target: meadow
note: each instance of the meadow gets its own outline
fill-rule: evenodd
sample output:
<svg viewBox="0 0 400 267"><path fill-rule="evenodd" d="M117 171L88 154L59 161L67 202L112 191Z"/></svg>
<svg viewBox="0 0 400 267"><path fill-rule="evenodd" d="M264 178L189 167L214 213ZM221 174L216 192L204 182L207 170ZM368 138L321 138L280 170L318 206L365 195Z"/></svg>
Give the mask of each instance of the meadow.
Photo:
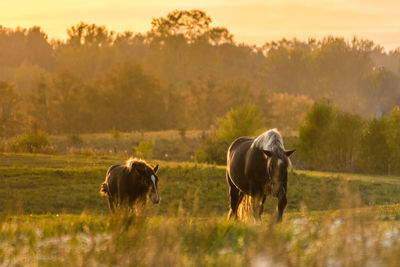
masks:
<svg viewBox="0 0 400 267"><path fill-rule="evenodd" d="M268 198L261 223L227 221L228 197L224 166L150 160L151 164L159 164L159 186L161 201L159 205L149 204L143 215L129 216L122 214L110 217L106 199L99 194L99 187L109 166L126 160L126 155L87 155L75 154L57 155L1 153L0 158L0 265L61 266L91 266L224 266L228 264L234 266L396 266L400 259L400 177L291 170L289 174L287 211L281 224L273 224L276 199Z"/></svg>

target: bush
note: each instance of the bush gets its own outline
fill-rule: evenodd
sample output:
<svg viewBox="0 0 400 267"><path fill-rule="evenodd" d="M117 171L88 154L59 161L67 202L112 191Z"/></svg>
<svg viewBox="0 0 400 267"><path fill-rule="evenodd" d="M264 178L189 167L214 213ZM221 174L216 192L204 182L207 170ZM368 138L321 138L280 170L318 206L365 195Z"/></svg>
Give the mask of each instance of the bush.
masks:
<svg viewBox="0 0 400 267"><path fill-rule="evenodd" d="M254 135L259 131L265 127L265 120L262 114L262 111L254 105L246 104L233 109L226 114L223 118L218 120L219 126L217 133L217 139L222 142L231 143L237 138L243 136L250 136Z"/></svg>
<svg viewBox="0 0 400 267"><path fill-rule="evenodd" d="M391 154L390 148L387 142L385 134L386 130L384 129L387 127L384 119L378 119L374 118L368 122L365 130L362 137L361 142L360 165L362 168L369 172L380 173L387 173L389 164L390 164Z"/></svg>
<svg viewBox="0 0 400 267"><path fill-rule="evenodd" d="M152 156L155 143L152 141L142 141L135 147L134 148L136 156L141 157L146 159L150 159Z"/></svg>
<svg viewBox="0 0 400 267"><path fill-rule="evenodd" d="M50 143L47 135L45 132L38 130L38 131L25 134L22 134L15 137L11 145L11 147L12 151L17 152L24 152L33 153L48 152L51 150L50 147Z"/></svg>
<svg viewBox="0 0 400 267"><path fill-rule="evenodd" d="M222 164L226 164L226 155L229 145L237 138L243 136L251 136L262 130L265 125L265 120L262 115L262 111L254 105L246 104L231 110L223 118L218 120L219 126L215 134L205 141L199 150L195 152L195 159L199 162L204 162Z"/></svg>
<svg viewBox="0 0 400 267"><path fill-rule="evenodd" d="M332 125L336 112L331 102L325 99L314 103L308 112L304 121L299 128L299 134L298 153L302 160L307 164L317 163L319 161L324 162L328 160L326 158L329 153L329 146L327 146L326 141L331 130Z"/></svg>
<svg viewBox="0 0 400 267"><path fill-rule="evenodd" d="M385 132L386 142L389 147L389 151L385 156L390 158L388 169L388 173L391 174L392 172L398 174L400 173L400 164L399 166L400 158L400 150L399 146L400 142L400 107L394 107L391 112L389 116L384 117L385 127L384 126Z"/></svg>
<svg viewBox="0 0 400 267"><path fill-rule="evenodd" d="M309 167L314 168L320 168L325 165L324 169L353 171L358 160L360 151L360 141L364 123L362 119L359 115L338 110L329 100L324 99L314 103L308 113L305 120L299 127L299 141L298 146L299 156L303 162Z"/></svg>
<svg viewBox="0 0 400 267"><path fill-rule="evenodd" d="M121 136L121 132L117 129L115 127L111 129L110 133L115 140L118 140Z"/></svg>
<svg viewBox="0 0 400 267"><path fill-rule="evenodd" d="M76 133L69 136L69 138L70 144L74 146L81 146L84 142L80 135Z"/></svg>
<svg viewBox="0 0 400 267"><path fill-rule="evenodd" d="M195 152L195 161L198 162L203 162L219 164L221 165L226 164L226 156L227 150L230 144L226 142L220 141L216 139L212 139L210 138L205 141L200 148L200 149Z"/></svg>

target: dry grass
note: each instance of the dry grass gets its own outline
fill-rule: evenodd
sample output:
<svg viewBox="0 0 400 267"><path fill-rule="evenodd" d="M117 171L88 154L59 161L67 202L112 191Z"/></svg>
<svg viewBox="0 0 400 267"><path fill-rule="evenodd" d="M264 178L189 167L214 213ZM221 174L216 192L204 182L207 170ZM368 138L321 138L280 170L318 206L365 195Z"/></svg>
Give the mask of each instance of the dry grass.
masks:
<svg viewBox="0 0 400 267"><path fill-rule="evenodd" d="M229 221L221 217L197 217L187 216L183 213L176 216L152 216L148 217L119 215L112 217L81 214L77 215L6 216L2 218L0 237L0 264L7 266L13 265L46 266L167 266L344 266L395 266L400 260L400 220L383 220L371 209L344 209L331 212L310 212L290 213L281 224L271 224L269 215L263 216L263 222L259 224L251 224ZM386 211L386 215L390 209L392 214L399 212L400 205L382 208Z"/></svg>

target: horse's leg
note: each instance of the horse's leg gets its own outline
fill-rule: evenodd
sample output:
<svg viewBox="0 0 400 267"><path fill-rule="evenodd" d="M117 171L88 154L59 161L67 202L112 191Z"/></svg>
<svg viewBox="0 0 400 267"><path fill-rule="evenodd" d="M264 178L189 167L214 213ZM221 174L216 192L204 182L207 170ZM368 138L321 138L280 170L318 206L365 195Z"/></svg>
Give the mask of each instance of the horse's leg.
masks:
<svg viewBox="0 0 400 267"><path fill-rule="evenodd" d="M263 212L263 206L265 202L266 198L266 194L264 194L262 198L261 204L259 212L259 216L261 217L261 215Z"/></svg>
<svg viewBox="0 0 400 267"><path fill-rule="evenodd" d="M279 197L278 207L278 211L277 222L281 222L282 220L283 212L287 204L287 201L286 194L284 194Z"/></svg>
<svg viewBox="0 0 400 267"><path fill-rule="evenodd" d="M108 200L109 208L111 212L111 213L115 213L115 205L111 197L109 195Z"/></svg>
<svg viewBox="0 0 400 267"><path fill-rule="evenodd" d="M228 219L232 218L234 216L236 220L237 218L237 211L241 201L242 201L243 197L243 193L232 183L231 178L230 178L228 173L226 173L226 177L229 185L230 203L230 209L228 215Z"/></svg>
<svg viewBox="0 0 400 267"><path fill-rule="evenodd" d="M261 215L263 211L263 204L265 200L265 196L260 194L255 194L251 196L251 201L252 215L256 222L262 221L261 220Z"/></svg>

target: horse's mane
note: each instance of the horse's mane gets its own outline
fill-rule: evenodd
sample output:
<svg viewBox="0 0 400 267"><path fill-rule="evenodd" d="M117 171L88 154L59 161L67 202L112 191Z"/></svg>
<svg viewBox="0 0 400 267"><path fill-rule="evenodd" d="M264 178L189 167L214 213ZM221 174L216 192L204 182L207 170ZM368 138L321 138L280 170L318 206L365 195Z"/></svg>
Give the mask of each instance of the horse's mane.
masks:
<svg viewBox="0 0 400 267"><path fill-rule="evenodd" d="M258 148L262 150L268 150L274 152L278 157L279 158L284 160L289 166L290 168L291 164L291 161L286 155L282 137L281 136L279 132L276 128L267 131L260 135L253 141L253 145Z"/></svg>
<svg viewBox="0 0 400 267"><path fill-rule="evenodd" d="M126 166L130 172L131 168L132 170L133 165L142 167L143 168L147 167L151 169L153 168L146 162L147 161L141 159L135 158L130 157L126 162Z"/></svg>
<svg viewBox="0 0 400 267"><path fill-rule="evenodd" d="M277 149L277 148L283 150L284 150L284 147L282 138L280 134L276 128L267 131L257 137L253 142L256 147L262 150L268 150L273 151Z"/></svg>

